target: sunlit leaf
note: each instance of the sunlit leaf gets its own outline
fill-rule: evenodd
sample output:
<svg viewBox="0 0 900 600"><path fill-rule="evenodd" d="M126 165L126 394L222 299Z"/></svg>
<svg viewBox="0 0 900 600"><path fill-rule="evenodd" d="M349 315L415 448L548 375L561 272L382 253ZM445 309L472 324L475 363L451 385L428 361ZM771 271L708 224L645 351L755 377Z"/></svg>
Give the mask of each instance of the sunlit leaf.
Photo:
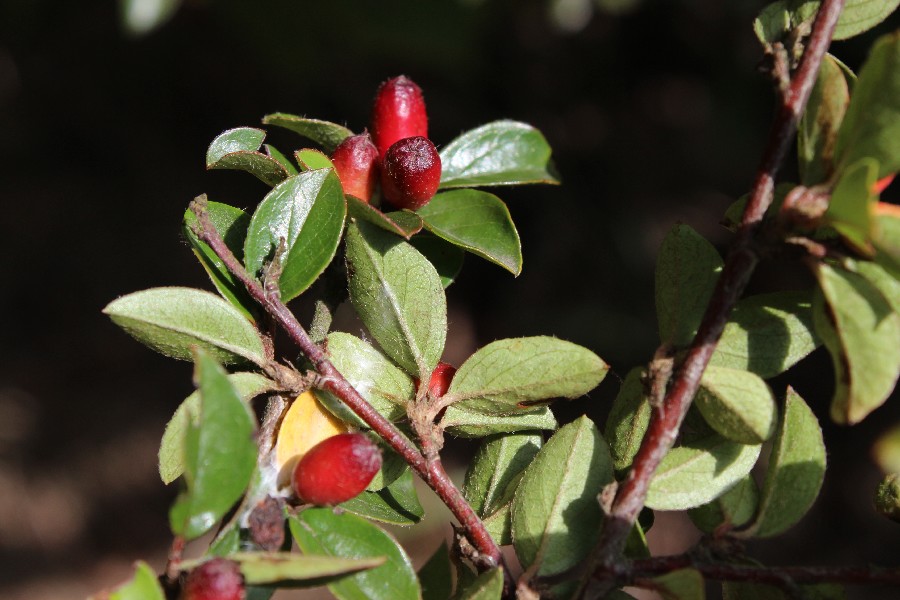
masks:
<svg viewBox="0 0 900 600"><path fill-rule="evenodd" d="M345 139L353 135L352 131L343 126L330 122L283 113L273 113L265 116L262 122L291 130L321 145L325 152L330 153Z"/></svg>
<svg viewBox="0 0 900 600"><path fill-rule="evenodd" d="M450 434L461 437L481 437L493 434L532 430L554 430L557 426L557 422L549 407L540 407L529 411L511 415L494 416L468 410L455 406L451 406L446 409L440 425Z"/></svg>
<svg viewBox="0 0 900 600"><path fill-rule="evenodd" d="M259 129L243 127L229 130L224 132L215 138L207 150L206 161L207 169L230 169L247 171L255 176L268 185L273 186L287 178L290 174L286 168L276 159L259 151L266 133Z"/></svg>
<svg viewBox="0 0 900 600"><path fill-rule="evenodd" d="M721 367L709 366L704 372L699 389L694 402L710 426L726 438L745 444L758 444L769 439L774 432L777 422L777 410L772 392L760 377L749 372Z"/></svg>

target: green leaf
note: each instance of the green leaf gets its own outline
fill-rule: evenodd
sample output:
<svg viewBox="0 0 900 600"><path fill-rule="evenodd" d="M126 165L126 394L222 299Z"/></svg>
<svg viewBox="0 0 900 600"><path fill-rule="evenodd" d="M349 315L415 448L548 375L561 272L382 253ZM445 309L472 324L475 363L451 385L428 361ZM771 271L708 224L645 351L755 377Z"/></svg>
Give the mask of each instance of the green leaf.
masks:
<svg viewBox="0 0 900 600"><path fill-rule="evenodd" d="M500 600L502 592L504 578L502 568L495 568L480 574L475 580L457 595L458 600Z"/></svg>
<svg viewBox="0 0 900 600"><path fill-rule="evenodd" d="M511 524L511 501L501 505L494 511L489 514L482 519L485 526L488 532L498 545L508 545L512 544ZM512 491L516 489L513 486Z"/></svg>
<svg viewBox="0 0 900 600"><path fill-rule="evenodd" d="M758 458L761 449L761 445L747 445L734 442L720 436L713 434L673 449L665 456L651 481L645 505L655 510L682 510L692 508L708 503L730 489L749 473Z"/></svg>
<svg viewBox="0 0 900 600"><path fill-rule="evenodd" d="M466 472L462 493L479 516L485 516L495 511L501 505L511 500L514 489L512 485L531 462L542 446L542 437L539 433L525 432L526 433L500 434L488 437L481 444Z"/></svg>
<svg viewBox="0 0 900 600"><path fill-rule="evenodd" d="M763 8L758 15L753 24L753 30L757 37L764 47L768 47L776 42L780 42L791 28L791 20L787 0L780 0L767 5Z"/></svg>
<svg viewBox="0 0 900 600"><path fill-rule="evenodd" d="M442 542L436 550L424 565L419 569L418 576L421 588L423 600L449 600L452 591L453 577L449 552L446 542Z"/></svg>
<svg viewBox="0 0 900 600"><path fill-rule="evenodd" d="M755 521L742 535L749 537L769 537L782 533L802 518L817 497L824 478L826 462L826 453L821 430L815 416L800 396L793 389L788 388L782 421L775 439L762 492L759 510Z"/></svg>
<svg viewBox="0 0 900 600"><path fill-rule="evenodd" d="M225 131L213 140L207 151L206 160L206 169L231 169L247 171L268 185L273 186L284 180L289 176L289 172L278 160L260 152L259 149L265 136L265 132L259 129L244 127Z"/></svg>
<svg viewBox="0 0 900 600"><path fill-rule="evenodd" d="M373 433L369 436L379 444L382 454L382 465L379 471L375 475L367 487L367 491L377 492L387 487L392 484L409 470L409 466L403 458L398 453L388 446L385 441Z"/></svg>
<svg viewBox="0 0 900 600"><path fill-rule="evenodd" d="M346 204L339 179L333 171L326 169L301 173L288 179L274 188L263 200L251 218L245 243L245 261L247 269L253 275L259 275L265 262L273 259L283 237L285 244L283 253L279 255L281 272L278 280L282 301L287 302L305 291L325 269L334 257L339 243L346 214Z"/></svg>
<svg viewBox="0 0 900 600"><path fill-rule="evenodd" d="M465 254L463 249L429 233L422 233L410 239L410 243L431 262L439 274L442 284L445 289L453 282L461 270L463 265Z"/></svg>
<svg viewBox="0 0 900 600"><path fill-rule="evenodd" d="M607 445L589 418L584 416L563 427L550 438L526 470L516 490L511 509L513 543L517 556L524 567L542 577L563 572L575 565L589 553L597 538L602 515L597 496L605 486L614 480L611 459Z"/></svg>
<svg viewBox="0 0 900 600"><path fill-rule="evenodd" d="M882 293L862 275L821 263L816 272L819 282L819 291L814 300L814 311L816 329L832 356L835 370L836 389L831 408L831 416L836 422L850 424L858 422L884 402L892 391L900 373L900 314L894 312Z"/></svg>
<svg viewBox="0 0 900 600"><path fill-rule="evenodd" d="M108 600L165 600L165 595L154 571L144 561L138 561L135 565L135 573L133 578L129 581L119 586L109 594ZM101 596L97 595L95 600L100 600Z"/></svg>
<svg viewBox="0 0 900 600"><path fill-rule="evenodd" d="M366 342L348 333L332 332L327 339L327 349L332 363L338 370L363 397L370 404L383 416L392 422L406 417L406 403L415 397L415 386L412 378L399 368L380 351ZM349 422L368 428L354 413ZM344 418L346 411L341 411L340 417ZM317 392L318 397L328 393Z"/></svg>
<svg viewBox="0 0 900 600"><path fill-rule="evenodd" d="M610 445L614 468L618 473L630 467L643 439L649 424L652 410L645 392L643 380L644 372L642 368L634 368L626 376L615 399L605 427L605 435Z"/></svg>
<svg viewBox="0 0 900 600"><path fill-rule="evenodd" d="M159 453L159 472L163 483L168 484L180 477L184 470L185 448L185 438L188 428L199 426L200 416L200 394L199 390L188 396L180 405L167 425L162 437ZM276 388L276 383L259 374L245 372L231 374L227 376L229 383L233 386L240 397L246 402L263 393Z"/></svg>
<svg viewBox="0 0 900 600"><path fill-rule="evenodd" d="M806 187L825 182L833 172L833 155L835 141L850 100L850 89L843 69L838 61L827 53L822 60L817 80L813 88L805 111L801 119L797 132L799 162L801 181Z"/></svg>
<svg viewBox="0 0 900 600"><path fill-rule="evenodd" d="M837 138L834 155L839 171L849 167L862 158L873 158L879 165L877 179L900 171L900 31L879 38L873 47L868 59L862 68ZM884 4L877 2L868 2L873 5Z"/></svg>
<svg viewBox="0 0 900 600"><path fill-rule="evenodd" d="M542 407L518 414L506 416L494 416L466 410L456 406L451 406L446 409L440 425L450 434L461 437L480 437L500 433L508 433L527 430L556 430L557 422L549 407Z"/></svg>
<svg viewBox="0 0 900 600"><path fill-rule="evenodd" d="M464 133L449 143L440 153L442 167L441 188L540 183L558 183L558 179L552 173L551 150L544 137L538 130L527 124L508 120L500 120L479 127Z"/></svg>
<svg viewBox="0 0 900 600"><path fill-rule="evenodd" d="M521 243L507 206L497 196L478 190L456 190L438 194L416 213L423 219L427 229L436 235L450 242L500 266L517 276L522 270Z"/></svg>
<svg viewBox="0 0 900 600"><path fill-rule="evenodd" d="M877 251L875 261L888 271L893 278L900 279L900 210L895 209L895 205L888 205L880 202L876 207L876 223L873 243ZM878 211L889 206L895 210L897 214L885 214Z"/></svg>
<svg viewBox="0 0 900 600"><path fill-rule="evenodd" d="M677 224L672 228L664 239L659 251L655 279L656 310L661 341L678 347L688 345L696 333L711 296L723 264L721 257L711 244L687 225Z"/></svg>
<svg viewBox="0 0 900 600"><path fill-rule="evenodd" d="M497 340L478 350L460 366L444 398L448 404L454 403L466 410L496 415L514 414L539 402L546 402L557 397L578 398L596 387L608 372L608 365L591 351L570 342L546 336Z"/></svg>
<svg viewBox="0 0 900 600"><path fill-rule="evenodd" d="M430 262L409 244L367 223L360 222L349 225L346 236L346 248L350 298L356 311L369 331L385 352L405 370L423 380L428 377L440 358L443 351L447 330L446 313L446 300L438 274Z"/></svg>
<svg viewBox="0 0 900 600"><path fill-rule="evenodd" d="M892 311L896 313L900 313L900 282L879 264L875 262L860 260L858 261L848 261L847 266L857 273L861 275L879 291L890 306Z"/></svg>
<svg viewBox="0 0 900 600"><path fill-rule="evenodd" d="M365 221L394 234L409 240L425 226L420 216L408 211L399 211L391 213L385 213L365 202L353 196L346 196L349 215L359 220Z"/></svg>
<svg viewBox="0 0 900 600"><path fill-rule="evenodd" d="M243 314L226 301L212 293L184 287L163 287L140 291L121 297L107 305L103 310L117 325L143 344L167 356L184 360L192 360L191 347L202 348L218 361L228 364L251 362L261 365L266 363L265 353L262 341L256 329Z"/></svg>
<svg viewBox="0 0 900 600"><path fill-rule="evenodd" d="M746 524L755 516L759 502L759 490L755 481L752 476L747 476L727 492L710 502L686 511L693 523L704 533L712 534L718 529L725 527L729 530Z"/></svg>
<svg viewBox="0 0 900 600"><path fill-rule="evenodd" d="M793 291L757 295L745 298L738 302L725 327L709 365L749 371L763 378L770 378L785 371L814 350L821 342L813 329L812 294L806 291Z"/></svg>
<svg viewBox="0 0 900 600"><path fill-rule="evenodd" d="M295 152L295 159L300 166L302 171L322 169L333 169L334 165L329 157L319 150L306 148Z"/></svg>
<svg viewBox="0 0 900 600"><path fill-rule="evenodd" d="M250 321L255 321L255 313L257 305L240 281L231 274L223 262L206 243L201 241L193 232L192 227L198 225L198 219L192 210L188 209L184 214L183 231L190 244L195 255L221 295L245 315ZM239 209L228 205L215 202L207 202L207 211L213 225L229 249L239 261L243 261L243 248L250 216ZM205 199L205 195L199 198Z"/></svg>
<svg viewBox="0 0 900 600"><path fill-rule="evenodd" d="M826 222L834 228L858 252L871 256L874 252L871 242L874 225L874 210L877 199L873 194L873 187L876 181L877 163L871 159L863 158L844 170L833 191L829 205L825 215Z"/></svg>
<svg viewBox="0 0 900 600"><path fill-rule="evenodd" d="M843 40L853 37L871 29L888 17L900 4L900 0L847 0L839 19L833 35L833 40ZM796 26L805 21L810 22L815 16L820 5L819 1L801 0L793 0L793 21Z"/></svg>
<svg viewBox="0 0 900 600"><path fill-rule="evenodd" d="M704 372L701 380L700 387L694 402L712 428L725 437L734 441L746 444L759 444L769 439L774 432L777 424L777 408L771 391L762 379L750 372L720 367L709 366Z"/></svg>
<svg viewBox="0 0 900 600"><path fill-rule="evenodd" d="M275 113L264 116L263 123L291 130L306 138L311 140L323 147L324 151L331 154L338 145L345 139L353 135L352 131L343 126L330 122L283 113Z"/></svg>
<svg viewBox="0 0 900 600"><path fill-rule="evenodd" d="M340 600L408 600L418 600L420 596L417 578L409 559L399 544L385 532L362 518L348 513L338 514L327 508L306 509L289 519L290 529L301 550L305 553L361 559L380 557L386 557L386 562L380 566L342 579L328 585L329 590Z"/></svg>
<svg viewBox="0 0 900 600"><path fill-rule="evenodd" d="M264 144L263 147L266 153L272 158L280 163L285 169L290 176L298 174L298 170L286 155L272 145Z"/></svg>
<svg viewBox="0 0 900 600"><path fill-rule="evenodd" d="M680 569L653 578L648 584L640 587L648 587L658 592L664 600L705 600L705 585L702 575L695 569Z"/></svg>
<svg viewBox="0 0 900 600"><path fill-rule="evenodd" d="M328 581L356 572L377 567L385 563L385 559L381 557L361 558L352 558L329 556L320 556L287 552L243 552L229 555L229 559L239 563L245 583L249 585L267 585L276 584L280 587L306 587L322 585L323 581Z"/></svg>
<svg viewBox="0 0 900 600"><path fill-rule="evenodd" d="M366 491L354 498L341 504L340 507L348 511L367 518L396 525L407 526L417 524L424 516L424 511L414 487L412 472L407 469L403 474L388 486L376 492Z"/></svg>
<svg viewBox="0 0 900 600"><path fill-rule="evenodd" d="M195 377L201 396L199 426L188 426L185 442L185 479L187 490L178 497L170 512L170 522L173 532L190 540L198 537L210 529L244 493L256 465L257 449L254 441L255 419L226 376L225 372L210 355L198 349L197 353Z"/></svg>

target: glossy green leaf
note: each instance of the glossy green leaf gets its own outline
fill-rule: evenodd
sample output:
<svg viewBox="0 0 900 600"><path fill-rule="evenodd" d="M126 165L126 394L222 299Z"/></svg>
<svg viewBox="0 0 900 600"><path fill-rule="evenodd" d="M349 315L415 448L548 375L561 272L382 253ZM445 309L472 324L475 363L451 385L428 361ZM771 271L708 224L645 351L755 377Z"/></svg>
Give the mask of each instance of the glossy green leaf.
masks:
<svg viewBox="0 0 900 600"><path fill-rule="evenodd" d="M815 416L800 396L793 389L788 388L782 421L775 439L762 492L758 514L753 524L742 534L748 537L770 537L781 533L796 523L808 510L817 497L824 478L826 463L826 453L821 430Z"/></svg>
<svg viewBox="0 0 900 600"><path fill-rule="evenodd" d="M731 529L747 524L755 515L759 504L759 489L752 476L747 476L731 489L712 501L687 511L688 515L693 523L702 531L710 534L723 527Z"/></svg>
<svg viewBox="0 0 900 600"><path fill-rule="evenodd" d="M713 434L670 450L661 463L650 484L645 505L655 510L682 510L696 507L708 503L730 489L749 473L759 456L761 446L741 444Z"/></svg>
<svg viewBox="0 0 900 600"><path fill-rule="evenodd" d="M276 584L280 587L304 587L321 585L325 581L332 580L342 576L382 565L385 561L383 557L351 558L336 556L321 556L283 552L243 552L230 555L229 559L238 562L246 585L267 585Z"/></svg>
<svg viewBox="0 0 900 600"><path fill-rule="evenodd" d="M196 236L191 228L198 223L197 216L188 208L183 217L183 231L190 244L195 255L221 295L252 321L256 321L254 314L257 309L257 305L241 282L230 273L224 263L212 250L208 245ZM250 216L240 209L228 205L215 202L206 202L207 212L213 225L229 249L239 261L243 261L243 249L247 228L250 222Z"/></svg>
<svg viewBox="0 0 900 600"><path fill-rule="evenodd" d="M135 573L132 579L111 591L108 597L102 597L110 600L165 600L165 595L154 571L144 561L138 561L135 565ZM102 595L93 596L96 600L101 600Z"/></svg>
<svg viewBox="0 0 900 600"><path fill-rule="evenodd" d="M177 499L170 512L170 522L173 532L190 540L200 536L211 528L245 492L256 464L257 450L254 438L255 418L228 379L225 372L210 355L198 349L195 376L201 396L199 426L188 426L185 438L185 480L187 489Z"/></svg>
<svg viewBox="0 0 900 600"><path fill-rule="evenodd" d="M849 86L843 70L837 60L827 53L822 61L817 79L810 96L806 110L800 122L797 135L799 163L801 181L806 187L825 182L833 171L833 160L834 144L850 99Z"/></svg>
<svg viewBox="0 0 900 600"><path fill-rule="evenodd" d="M320 145L329 155L345 139L353 135L352 131L343 126L330 122L283 113L273 113L265 116L261 122L290 130Z"/></svg>
<svg viewBox="0 0 900 600"><path fill-rule="evenodd" d="M703 373L699 391L693 401L711 427L726 438L745 444L759 444L769 439L774 432L777 424L777 409L771 390L761 378L749 372L721 367L709 366Z"/></svg>
<svg viewBox="0 0 900 600"><path fill-rule="evenodd" d="M288 179L274 188L263 200L251 218L245 243L245 262L247 270L254 275L259 275L265 263L273 259L283 237L285 250L280 254L281 272L278 280L282 301L286 302L296 297L309 287L334 258L340 240L346 214L346 204L339 179L333 171L326 169L301 173Z"/></svg>
<svg viewBox="0 0 900 600"><path fill-rule="evenodd" d="M121 25L130 34L136 36L142 36L155 30L169 21L174 15L182 4L182 0L158 0L151 2L144 0L118 0Z"/></svg>
<svg viewBox="0 0 900 600"><path fill-rule="evenodd" d="M409 373L421 379L428 377L440 358L443 351L447 328L446 300L439 276L431 263L408 243L382 230L363 222L349 225L346 236L346 248L350 298L356 311L383 351Z"/></svg>
<svg viewBox="0 0 900 600"><path fill-rule="evenodd" d="M508 120L500 120L479 127L464 133L449 143L440 153L442 165L441 188L540 183L559 183L552 172L551 150L544 137L538 130L527 124Z"/></svg>
<svg viewBox="0 0 900 600"><path fill-rule="evenodd" d="M886 473L900 473L900 426L894 426L885 433L880 436L873 447L873 456L880 469Z"/></svg>
<svg viewBox="0 0 900 600"><path fill-rule="evenodd" d="M417 574L422 592L422 600L450 600L453 583L453 576L449 551L446 542L442 542L426 563L420 569Z"/></svg>
<svg viewBox="0 0 900 600"><path fill-rule="evenodd" d="M678 224L673 227L665 237L659 250L655 278L656 309L661 341L681 347L688 345L694 337L711 296L723 264L721 257L712 245L689 226Z"/></svg>
<svg viewBox="0 0 900 600"><path fill-rule="evenodd" d="M495 568L480 574L476 579L463 590L456 595L457 600L500 600L502 593L504 578L502 568Z"/></svg>
<svg viewBox="0 0 900 600"><path fill-rule="evenodd" d="M285 169L290 176L298 174L298 170L286 155L272 145L264 144L263 148L268 156L279 162Z"/></svg>
<svg viewBox="0 0 900 600"><path fill-rule="evenodd" d="M342 579L328 585L329 590L340 600L418 600L420 596L417 578L410 561L400 545L389 535L379 528L360 517L347 513L337 514L329 508L306 509L289 519L290 530L303 553L361 559L385 557L387 561L380 566Z"/></svg>
<svg viewBox="0 0 900 600"><path fill-rule="evenodd" d="M607 445L589 418L584 416L563 427L550 438L529 466L516 489L511 508L512 532L513 543L517 556L524 567L541 576L551 575L563 572L575 565L589 553L598 536L602 515L597 496L605 486L614 480L612 462Z"/></svg>
<svg viewBox="0 0 900 600"><path fill-rule="evenodd" d="M874 224L874 210L876 199L872 192L878 168L877 163L870 159L861 159L845 169L833 190L828 208L825 214L826 222L830 225L856 250L867 255L875 253L871 241Z"/></svg>
<svg viewBox="0 0 900 600"><path fill-rule="evenodd" d="M329 157L319 150L313 149L302 149L295 152L295 159L300 166L302 171L315 170L319 169L334 168L333 164Z"/></svg>
<svg viewBox="0 0 900 600"><path fill-rule="evenodd" d="M215 138L208 148L206 158L206 169L230 169L247 171L255 176L268 185L273 186L284 180L289 176L289 172L278 160L260 152L259 151L266 133L259 129L244 127L226 131Z"/></svg>
<svg viewBox="0 0 900 600"><path fill-rule="evenodd" d="M466 189L450 191L438 194L416 213L423 218L426 228L436 235L450 242L500 266L517 276L521 272L522 264L521 243L513 221L505 204L496 196L483 191Z"/></svg>
<svg viewBox="0 0 900 600"><path fill-rule="evenodd" d="M880 37L873 47L869 57L861 70L845 117L837 138L834 156L839 171L849 167L862 158L871 158L879 163L878 179L900 171L900 32ZM874 5L879 2L868 2Z"/></svg>
<svg viewBox="0 0 900 600"><path fill-rule="evenodd" d="M414 486L412 473L408 468L404 473L387 487L375 492L367 491L339 506L348 511L367 518L395 525L407 526L417 524L424 516L424 510L420 502Z"/></svg>
<svg viewBox="0 0 900 600"><path fill-rule="evenodd" d="M643 380L644 372L642 368L634 368L626 376L615 399L605 427L605 436L610 446L615 471L623 471L629 468L639 448L650 422L651 408L645 392Z"/></svg>
<svg viewBox="0 0 900 600"><path fill-rule="evenodd" d="M836 388L831 408L831 416L836 422L851 424L858 422L884 402L892 391L900 373L900 314L894 312L882 292L862 275L821 263L816 270L820 292L815 296L814 311L816 329L832 356L835 369Z"/></svg>
<svg viewBox="0 0 900 600"><path fill-rule="evenodd" d="M497 340L477 351L460 366L444 398L447 403L453 403L466 410L497 415L513 414L525 408L560 397L573 399L582 396L596 387L607 373L609 366L591 351L570 342L546 336Z"/></svg>
<svg viewBox="0 0 900 600"><path fill-rule="evenodd" d="M705 585L702 575L695 569L680 569L655 577L646 585L641 587L649 587L654 590L665 600L705 600Z"/></svg>
<svg viewBox="0 0 900 600"><path fill-rule="evenodd" d="M120 327L143 344L167 356L184 360L192 360L192 347L202 348L218 361L229 364L252 362L262 366L266 361L264 347L256 328L242 314L227 301L209 292L184 287L163 287L140 291L121 297L107 305L103 311Z"/></svg>
<svg viewBox="0 0 900 600"><path fill-rule="evenodd" d="M422 233L411 238L410 243L431 262L439 274L442 284L445 289L453 282L461 270L464 262L465 250L430 233Z"/></svg>
<svg viewBox="0 0 900 600"><path fill-rule="evenodd" d="M479 412L469 411L456 406L451 406L446 409L440 425L450 434L461 437L482 437L493 434L506 433L529 430L555 430L558 423L549 407L543 407L513 415L502 416L486 415Z"/></svg>
<svg viewBox="0 0 900 600"><path fill-rule="evenodd" d="M739 301L728 320L716 349L710 361L710 365L750 371L763 378L770 378L785 371L814 350L821 342L814 331L812 309L812 293L805 291L791 291L750 296Z"/></svg>
<svg viewBox="0 0 900 600"><path fill-rule="evenodd" d="M402 211L390 213L385 213L365 202L353 196L346 196L349 215L359 220L365 221L385 230L409 240L425 226L420 216L408 211Z"/></svg>
<svg viewBox="0 0 900 600"><path fill-rule="evenodd" d="M501 505L511 500L514 489L510 489L511 485L531 462L541 447L543 438L539 433L525 432L512 434L500 434L488 437L482 442L466 472L463 487L463 494L477 514L483 517L492 513Z"/></svg>
<svg viewBox="0 0 900 600"><path fill-rule="evenodd" d="M158 456L159 460L159 473L163 483L168 484L178 478L184 471L185 447L185 438L188 428L199 426L200 414L200 394L199 390L188 396L180 405L167 425L162 438ZM245 402L267 391L275 389L276 383L257 373L241 372L228 375L228 380L238 394Z"/></svg>
<svg viewBox="0 0 900 600"><path fill-rule="evenodd" d="M839 19L833 35L833 40L843 40L853 37L871 29L888 17L900 4L900 0L847 0ZM808 0L793 0L793 20L795 24L812 21L821 2Z"/></svg>

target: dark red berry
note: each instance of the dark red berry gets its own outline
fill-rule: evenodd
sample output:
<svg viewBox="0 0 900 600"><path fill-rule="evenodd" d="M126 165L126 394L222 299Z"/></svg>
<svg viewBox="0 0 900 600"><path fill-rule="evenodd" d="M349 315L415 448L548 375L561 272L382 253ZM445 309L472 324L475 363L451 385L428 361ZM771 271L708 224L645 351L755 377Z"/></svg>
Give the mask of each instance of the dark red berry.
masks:
<svg viewBox="0 0 900 600"><path fill-rule="evenodd" d="M346 138L334 151L331 158L345 194L351 195L368 202L372 195L377 178L378 166L378 152L368 132Z"/></svg>
<svg viewBox="0 0 900 600"><path fill-rule="evenodd" d="M180 600L243 600L245 597L244 582L237 563L223 558L215 558L198 566L189 573L182 588Z"/></svg>
<svg viewBox="0 0 900 600"><path fill-rule="evenodd" d="M418 136L403 139L392 145L384 157L381 180L383 193L386 199L397 208L416 210L426 205L436 193L440 183L441 173L441 159L433 143L425 137Z"/></svg>
<svg viewBox="0 0 900 600"><path fill-rule="evenodd" d="M438 398L444 395L447 391L455 374L457 369L448 363L440 362L433 371L430 378L429 391L432 397Z"/></svg>
<svg viewBox="0 0 900 600"><path fill-rule="evenodd" d="M293 490L301 501L321 506L327 506L339 504L352 498L364 491L381 467L382 461L381 453L377 445L364 433L345 433L330 437L315 445L300 459L293 472L292 483Z"/></svg>
<svg viewBox="0 0 900 600"><path fill-rule="evenodd" d="M384 157L391 146L399 140L409 137L419 136L428 137L427 116L422 91L413 81L403 75L383 82L378 88L373 106L371 121L371 134L380 156Z"/></svg>

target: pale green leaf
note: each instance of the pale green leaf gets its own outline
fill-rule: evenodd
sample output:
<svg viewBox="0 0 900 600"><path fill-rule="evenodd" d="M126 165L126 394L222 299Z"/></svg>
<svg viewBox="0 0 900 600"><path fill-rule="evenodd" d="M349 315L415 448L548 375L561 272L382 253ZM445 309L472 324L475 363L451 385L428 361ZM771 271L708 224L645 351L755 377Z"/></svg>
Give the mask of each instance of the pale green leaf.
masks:
<svg viewBox="0 0 900 600"><path fill-rule="evenodd" d="M643 379L644 371L640 368L634 368L626 376L615 399L605 427L605 435L610 445L611 453L616 471L623 471L631 466L632 461L639 448L650 421L651 408L645 392Z"/></svg>
<svg viewBox="0 0 900 600"><path fill-rule="evenodd" d="M558 423L549 407L542 407L532 410L511 415L502 416L488 415L463 409L455 406L450 406L445 411L441 421L441 426L450 434L461 437L481 437L498 433L506 433L530 430L555 430Z"/></svg>
<svg viewBox="0 0 900 600"><path fill-rule="evenodd" d="M759 444L769 439L774 432L777 424L777 410L772 392L767 385L760 377L749 372L721 367L709 366L704 372L697 395L694 402L712 428L728 439L746 444Z"/></svg>

